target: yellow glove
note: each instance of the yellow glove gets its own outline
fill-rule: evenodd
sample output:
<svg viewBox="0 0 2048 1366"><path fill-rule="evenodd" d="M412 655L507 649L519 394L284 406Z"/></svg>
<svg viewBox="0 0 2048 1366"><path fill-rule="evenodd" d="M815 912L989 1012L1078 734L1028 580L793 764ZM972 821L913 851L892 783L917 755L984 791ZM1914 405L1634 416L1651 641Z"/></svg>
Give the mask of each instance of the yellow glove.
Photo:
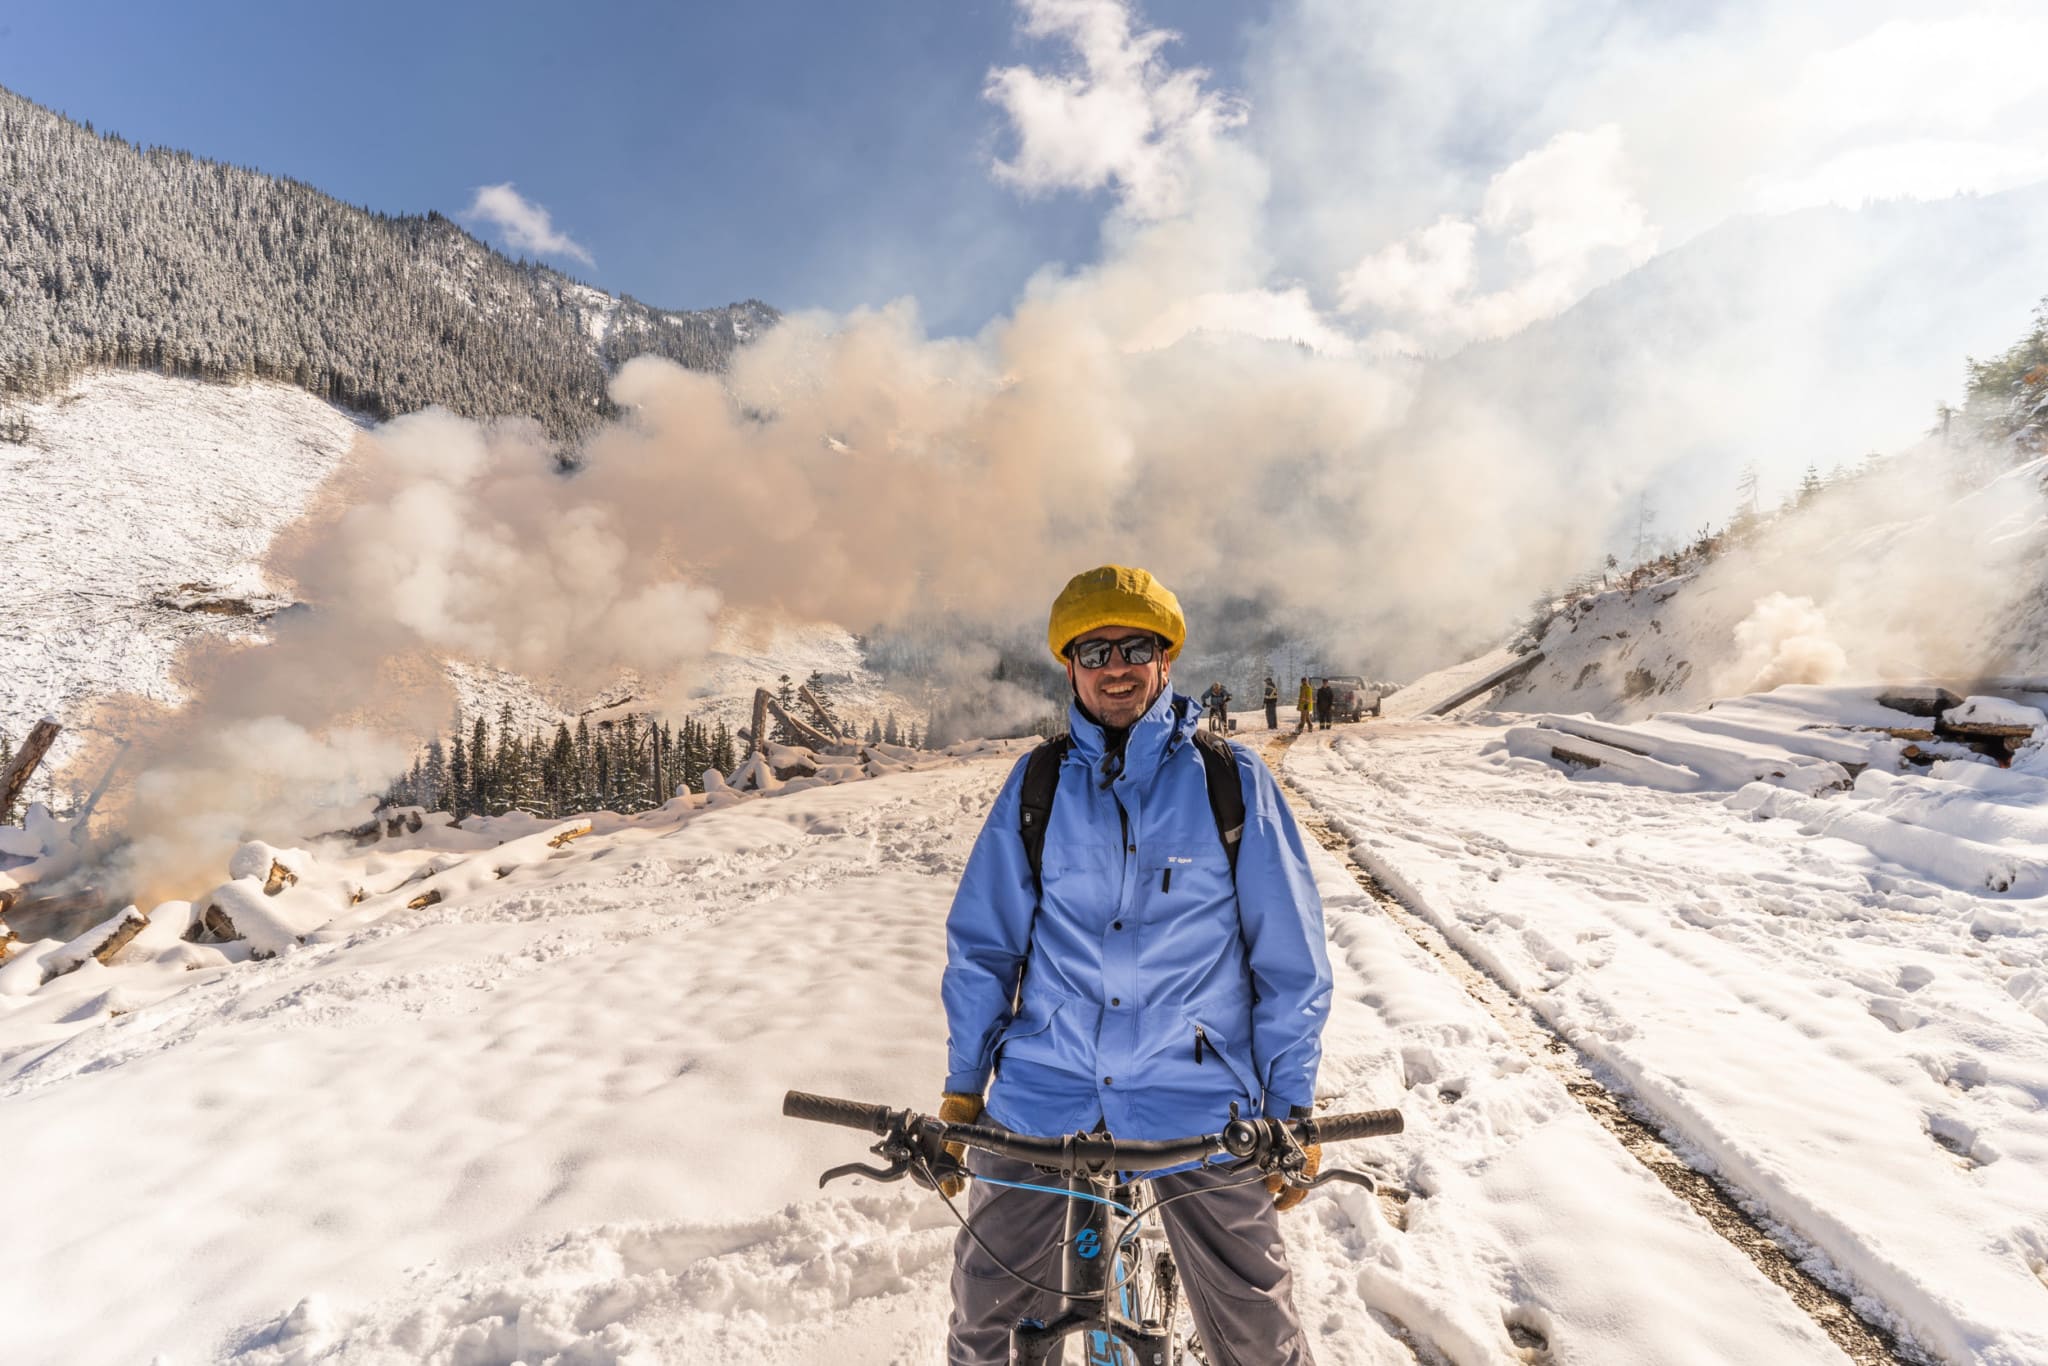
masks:
<svg viewBox="0 0 2048 1366"><path fill-rule="evenodd" d="M1285 1212L1304 1201L1308 1192L1305 1188L1287 1185L1283 1177L1277 1173L1267 1178L1266 1186L1273 1195L1276 1210ZM1309 1144L1304 1148L1306 1163L1301 1174L1305 1178L1313 1178L1320 1170L1321 1144Z"/></svg>
<svg viewBox="0 0 2048 1366"><path fill-rule="evenodd" d="M984 1116L984 1102L982 1096L975 1094L947 1092L943 1094L937 1117L946 1123L975 1124ZM959 1196L965 1185L965 1177L956 1176L940 1181L939 1190L949 1199ZM964 1159L964 1144L948 1143L944 1145L947 1154L957 1162Z"/></svg>

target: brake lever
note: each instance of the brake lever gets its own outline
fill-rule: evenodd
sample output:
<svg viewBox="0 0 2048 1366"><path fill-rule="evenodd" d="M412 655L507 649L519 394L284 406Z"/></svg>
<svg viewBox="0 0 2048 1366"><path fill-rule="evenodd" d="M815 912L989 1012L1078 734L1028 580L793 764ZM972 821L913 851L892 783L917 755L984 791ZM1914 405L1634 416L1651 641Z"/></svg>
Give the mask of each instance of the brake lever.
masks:
<svg viewBox="0 0 2048 1366"><path fill-rule="evenodd" d="M820 1188L841 1177L865 1176L879 1182L899 1181L909 1174L909 1158L899 1158L887 1168L872 1167L861 1163L849 1163L829 1169L821 1175L819 1182Z"/></svg>
<svg viewBox="0 0 2048 1366"><path fill-rule="evenodd" d="M1343 1183L1359 1185L1371 1193L1377 1190L1376 1181L1366 1173L1341 1169L1332 1169L1301 1181L1289 1177L1288 1184L1304 1189L1312 1189L1330 1183Z"/></svg>

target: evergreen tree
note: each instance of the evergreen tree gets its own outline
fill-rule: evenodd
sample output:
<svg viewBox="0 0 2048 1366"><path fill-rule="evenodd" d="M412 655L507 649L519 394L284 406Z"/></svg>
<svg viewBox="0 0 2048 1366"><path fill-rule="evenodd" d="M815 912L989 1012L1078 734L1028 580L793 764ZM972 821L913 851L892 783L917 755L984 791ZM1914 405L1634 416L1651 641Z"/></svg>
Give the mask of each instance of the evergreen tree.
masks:
<svg viewBox="0 0 2048 1366"><path fill-rule="evenodd" d="M870 744L877 744L882 743L883 737L881 726L879 720L871 716L866 740Z"/></svg>
<svg viewBox="0 0 2048 1366"><path fill-rule="evenodd" d="M550 817L558 817L569 814L573 811L576 753L575 744L565 722L559 722L548 755L545 786Z"/></svg>
<svg viewBox="0 0 2048 1366"><path fill-rule="evenodd" d="M469 761L469 749L464 737L464 723L459 709L456 716L449 766L449 787L446 797L446 808L454 813L457 820L465 818L473 809L471 805L472 786Z"/></svg>
<svg viewBox="0 0 2048 1366"><path fill-rule="evenodd" d="M899 730L897 718L893 710L887 713L882 736L882 742L889 745L899 745L902 741L902 736Z"/></svg>
<svg viewBox="0 0 2048 1366"><path fill-rule="evenodd" d="M0 774L4 774L11 764L15 751L15 744L10 735L4 728L0 728ZM0 810L0 825L10 825L15 823L15 815L11 805L9 809ZM18 801L12 805L19 805Z"/></svg>
<svg viewBox="0 0 2048 1366"><path fill-rule="evenodd" d="M429 743L422 776L423 786L419 799L421 805L437 810L446 809L446 795L449 779L446 752L440 739L437 735Z"/></svg>
<svg viewBox="0 0 2048 1366"><path fill-rule="evenodd" d="M469 796L470 809L479 814L493 814L489 801L492 784L492 761L486 721L480 714L473 723L470 751L471 784Z"/></svg>
<svg viewBox="0 0 2048 1366"><path fill-rule="evenodd" d="M738 762L734 738L726 723L721 720L717 725L711 739L709 759L709 767L727 778L738 768Z"/></svg>
<svg viewBox="0 0 2048 1366"><path fill-rule="evenodd" d="M599 805L596 771L595 744L586 718L579 717L574 740L575 759L572 780L573 797L572 802L576 811L595 811Z"/></svg>

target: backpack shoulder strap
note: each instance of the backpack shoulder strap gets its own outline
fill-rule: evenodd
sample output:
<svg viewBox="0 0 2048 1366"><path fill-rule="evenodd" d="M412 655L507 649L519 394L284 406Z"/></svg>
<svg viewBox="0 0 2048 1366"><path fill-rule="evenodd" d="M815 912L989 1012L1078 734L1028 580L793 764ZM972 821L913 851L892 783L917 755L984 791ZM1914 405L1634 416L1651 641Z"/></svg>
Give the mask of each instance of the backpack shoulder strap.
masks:
<svg viewBox="0 0 2048 1366"><path fill-rule="evenodd" d="M1235 755L1229 742L1219 735L1205 730L1195 730L1194 736L1203 760L1211 811L1226 852L1234 880L1246 811Z"/></svg>
<svg viewBox="0 0 2048 1366"><path fill-rule="evenodd" d="M1042 859L1045 836L1057 790L1059 772L1070 745L1070 735L1061 735L1043 743L1029 753L1020 792L1019 833L1025 848L1035 888L1042 890Z"/></svg>

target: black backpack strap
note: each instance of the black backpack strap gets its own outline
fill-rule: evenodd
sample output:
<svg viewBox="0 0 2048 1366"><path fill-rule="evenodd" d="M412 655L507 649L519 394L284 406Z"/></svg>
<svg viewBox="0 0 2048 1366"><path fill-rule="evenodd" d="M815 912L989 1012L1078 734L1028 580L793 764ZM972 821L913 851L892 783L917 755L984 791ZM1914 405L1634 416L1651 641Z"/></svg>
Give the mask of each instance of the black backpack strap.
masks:
<svg viewBox="0 0 2048 1366"><path fill-rule="evenodd" d="M1042 860L1045 835L1058 785L1059 772L1070 745L1070 735L1061 735L1043 743L1028 754L1020 793L1019 832L1026 851L1035 890L1042 891Z"/></svg>
<svg viewBox="0 0 2048 1366"><path fill-rule="evenodd" d="M1193 733L1204 763L1210 807L1226 852L1234 881L1246 811L1235 755L1229 742L1219 734L1199 729Z"/></svg>

